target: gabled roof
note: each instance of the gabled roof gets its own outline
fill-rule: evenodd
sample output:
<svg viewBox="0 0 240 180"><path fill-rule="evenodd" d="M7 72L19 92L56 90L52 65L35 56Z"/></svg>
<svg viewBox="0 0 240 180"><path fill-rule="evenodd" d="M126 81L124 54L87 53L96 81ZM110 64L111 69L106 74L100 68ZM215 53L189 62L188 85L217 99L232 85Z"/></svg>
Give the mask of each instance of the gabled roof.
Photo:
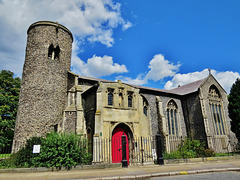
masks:
<svg viewBox="0 0 240 180"><path fill-rule="evenodd" d="M162 89L154 88L144 86L134 85L130 85L136 88L142 89L145 90L154 91L168 93L173 94L175 94L169 91L171 90L166 90Z"/></svg>
<svg viewBox="0 0 240 180"><path fill-rule="evenodd" d="M192 93L198 91L198 89L201 85L207 78L206 78L199 80L182 86L180 86L179 87L169 90L170 92L175 94L184 95Z"/></svg>
<svg viewBox="0 0 240 180"><path fill-rule="evenodd" d="M133 85L125 83L122 83L133 87L145 90L160 92L173 94L178 95L184 95L189 94L195 92L197 92L199 88L206 80L209 76L205 78L188 84L181 86L178 87L170 90L166 90L154 88L147 87L143 86ZM81 79L84 79L97 82L114 83L118 83L115 81L106 80L92 77L90 77L80 75L76 75Z"/></svg>
<svg viewBox="0 0 240 180"><path fill-rule="evenodd" d="M161 92L169 93L173 94L175 93L172 93L168 90L166 90L154 88L147 87L143 86L135 85L124 83L122 83L136 88L147 90ZM113 83L117 83L116 81L112 81L103 79L96 78L94 77L90 77L79 75L78 76L79 78L88 80L98 82Z"/></svg>
<svg viewBox="0 0 240 180"><path fill-rule="evenodd" d="M81 79L84 79L92 81L101 82L107 82L112 83L110 82L114 83L112 82L116 83L117 82L103 79L101 79L93 77L84 76L80 75L76 75Z"/></svg>

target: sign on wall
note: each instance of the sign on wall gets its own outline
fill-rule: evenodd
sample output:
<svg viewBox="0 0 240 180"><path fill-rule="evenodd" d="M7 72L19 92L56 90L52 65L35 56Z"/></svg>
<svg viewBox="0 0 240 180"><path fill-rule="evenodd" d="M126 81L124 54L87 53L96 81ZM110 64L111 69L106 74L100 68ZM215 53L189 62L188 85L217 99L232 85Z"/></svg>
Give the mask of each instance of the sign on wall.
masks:
<svg viewBox="0 0 240 180"><path fill-rule="evenodd" d="M34 145L33 148L33 153L40 153L40 145Z"/></svg>

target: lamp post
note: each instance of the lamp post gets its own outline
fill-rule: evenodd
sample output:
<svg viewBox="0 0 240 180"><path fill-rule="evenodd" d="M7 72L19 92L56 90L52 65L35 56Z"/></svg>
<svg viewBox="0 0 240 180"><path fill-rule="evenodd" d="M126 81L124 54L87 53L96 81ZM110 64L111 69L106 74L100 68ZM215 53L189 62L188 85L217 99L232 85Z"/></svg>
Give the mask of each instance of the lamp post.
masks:
<svg viewBox="0 0 240 180"><path fill-rule="evenodd" d="M126 135L123 134L122 137L122 167L128 167L128 164L126 156Z"/></svg>
<svg viewBox="0 0 240 180"><path fill-rule="evenodd" d="M158 133L156 136L156 140L157 154L157 164L162 165L164 165L164 162L162 150L162 146L161 135Z"/></svg>

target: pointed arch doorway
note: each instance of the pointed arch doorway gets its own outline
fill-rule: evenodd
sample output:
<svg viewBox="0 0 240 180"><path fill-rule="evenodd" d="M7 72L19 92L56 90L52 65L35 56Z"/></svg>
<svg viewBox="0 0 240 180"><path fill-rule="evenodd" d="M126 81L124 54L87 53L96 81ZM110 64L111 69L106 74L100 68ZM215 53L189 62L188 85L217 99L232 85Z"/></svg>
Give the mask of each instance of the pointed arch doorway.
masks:
<svg viewBox="0 0 240 180"><path fill-rule="evenodd" d="M130 139L132 135L130 128L126 125L124 124L120 124L114 128L112 135L112 163L121 163L122 159L122 136L125 135L126 137L126 158L129 165L129 145Z"/></svg>

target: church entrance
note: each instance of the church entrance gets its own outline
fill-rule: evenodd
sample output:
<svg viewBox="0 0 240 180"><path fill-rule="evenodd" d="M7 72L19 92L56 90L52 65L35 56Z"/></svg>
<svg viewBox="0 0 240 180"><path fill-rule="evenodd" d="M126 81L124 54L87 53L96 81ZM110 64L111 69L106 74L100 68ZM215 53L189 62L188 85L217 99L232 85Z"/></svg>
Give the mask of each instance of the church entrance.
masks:
<svg viewBox="0 0 240 180"><path fill-rule="evenodd" d="M121 163L122 159L122 136L125 135L126 137L126 156L128 164L129 164L129 134L125 127L124 126L118 125L114 130L112 134L112 163Z"/></svg>

